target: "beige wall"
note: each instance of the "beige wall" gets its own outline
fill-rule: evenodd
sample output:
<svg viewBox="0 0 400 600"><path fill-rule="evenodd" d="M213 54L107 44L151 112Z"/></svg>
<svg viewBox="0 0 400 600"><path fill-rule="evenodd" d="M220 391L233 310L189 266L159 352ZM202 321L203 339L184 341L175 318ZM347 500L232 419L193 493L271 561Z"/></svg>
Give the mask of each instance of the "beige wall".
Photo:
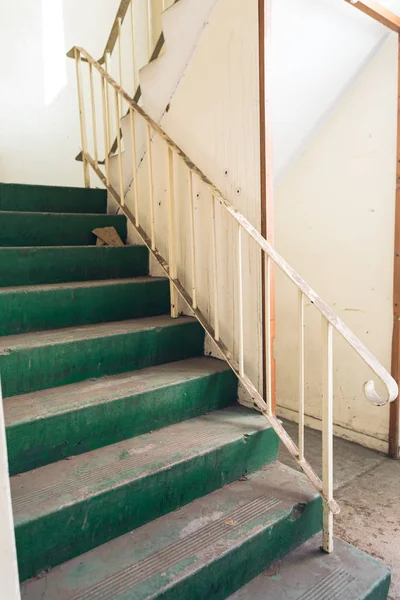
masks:
<svg viewBox="0 0 400 600"><path fill-rule="evenodd" d="M394 34L385 43L342 100L278 187L275 198L276 246L286 259L329 304L386 367L390 369L392 322L393 243L396 152L397 38ZM344 344L337 341L335 358L335 397L334 420L340 435L383 451L387 450L389 414L388 407L378 409L367 402L362 394L362 383L372 375ZM297 353L295 324L296 296L281 278L277 278L277 334L276 353L278 369L278 400L281 415L296 418ZM308 344L306 375L306 413L310 416L309 423L317 427L320 414L320 323L312 306L306 306L306 333Z"/></svg>
<svg viewBox="0 0 400 600"><path fill-rule="evenodd" d="M390 361L396 98L396 51L394 38L389 38L340 99L290 169L283 172L276 193L276 245L282 254L333 308L388 368ZM239 0L219 0L205 28L160 124L251 222L260 226L257 35L257 1L244 3ZM337 434L384 451L387 450L388 408L379 409L368 404L362 393L362 385L371 375L346 347L335 341L337 348L335 356L335 421ZM277 273L277 389L280 414L295 420L297 409L297 334L295 289L287 288ZM219 311L222 339L234 356L238 357L237 230L217 209ZM260 267L258 250L245 240L244 270L245 284L245 336L246 372L257 386L261 385ZM199 243L196 262L200 307L212 324L215 316L211 245L211 199L209 193L195 184L196 239ZM318 428L320 413L320 327L311 307L307 307L307 423ZM178 275L189 291L192 284L191 272L187 175L178 163L175 170L176 188L176 235L178 242ZM168 220L167 177L165 148L156 139L153 145L153 168L155 173L156 243L164 255L168 256L166 228ZM148 158L145 154L138 177L141 219L149 232L147 170ZM337 95L330 70L325 73L325 85L331 85L331 100ZM291 141L299 141L305 130L292 128ZM127 140L125 163L130 168L129 144ZM275 123L274 137L281 135L278 119ZM282 61L282 79L290 77ZM127 204L133 208L132 190L127 197ZM143 149L144 132L139 129L140 145ZM316 94L310 96L310 103L318 101ZM285 90L282 81L275 93ZM309 120L310 135L315 122ZM383 36L380 29L374 43Z"/></svg>

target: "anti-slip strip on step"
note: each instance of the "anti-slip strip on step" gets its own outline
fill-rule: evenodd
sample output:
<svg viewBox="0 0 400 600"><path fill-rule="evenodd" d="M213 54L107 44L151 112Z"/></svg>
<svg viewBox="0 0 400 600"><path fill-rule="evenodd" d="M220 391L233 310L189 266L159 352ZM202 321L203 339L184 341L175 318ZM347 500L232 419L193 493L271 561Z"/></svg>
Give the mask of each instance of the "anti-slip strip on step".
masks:
<svg viewBox="0 0 400 600"><path fill-rule="evenodd" d="M321 579L309 590L299 597L299 600L343 600L343 594L357 579L339 567Z"/></svg>
<svg viewBox="0 0 400 600"><path fill-rule="evenodd" d="M71 477L65 481L25 494L23 488L12 493L13 497L13 508L16 513L36 503L42 503L65 494L80 493L84 497L88 492L87 488L95 483L102 484L109 480L126 473L126 479L118 481L118 485L123 485L130 479L132 471L158 460L162 460L167 456L172 456L193 448L193 452L198 453L198 446L213 442L228 442L238 437L232 431L231 426L224 426L217 428L214 424L211 429L203 431L196 435L194 446L194 436L188 436L187 440L161 442L159 448L150 442L147 446L142 447L138 445L130 451L135 455L122 459L118 464L115 460L108 465L98 468L94 467L90 470ZM126 443L120 447L122 452L130 452L125 450ZM107 489L103 487L96 493L101 494ZM21 496L17 493L21 491Z"/></svg>
<svg viewBox="0 0 400 600"><path fill-rule="evenodd" d="M74 596L73 600L109 600L110 594L117 595L129 590L150 578L163 573L185 558L201 552L224 537L227 533L271 511L282 503L270 495L265 495L239 508L215 522L211 523L161 550L143 559L121 571L111 576L82 593Z"/></svg>

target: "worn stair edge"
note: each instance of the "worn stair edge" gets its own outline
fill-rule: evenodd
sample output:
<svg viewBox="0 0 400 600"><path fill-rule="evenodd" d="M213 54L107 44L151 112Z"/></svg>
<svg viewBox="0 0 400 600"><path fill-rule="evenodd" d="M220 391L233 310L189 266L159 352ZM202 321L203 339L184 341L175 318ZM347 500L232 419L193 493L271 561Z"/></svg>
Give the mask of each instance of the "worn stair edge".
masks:
<svg viewBox="0 0 400 600"><path fill-rule="evenodd" d="M61 461L12 478L11 483L18 559L21 580L31 577L46 569L72 558L180 507L276 459L278 448L278 438L262 416L238 406L192 419L76 457L70 461Z"/></svg>
<svg viewBox="0 0 400 600"><path fill-rule="evenodd" d="M115 600L161 598L165 600L222 600L263 571L273 562L304 542L321 529L321 501L303 475L279 463L275 462L262 470L206 496L179 510L165 516L87 553L22 586L22 600L103 600L111 598Z"/></svg>
<svg viewBox="0 0 400 600"><path fill-rule="evenodd" d="M98 189L52 186L6 183L0 183L0 211L58 212L87 213L106 213L107 205L107 194L106 190Z"/></svg>
<svg viewBox="0 0 400 600"><path fill-rule="evenodd" d="M2 375L3 397L18 395L78 382L86 379L112 375L145 367L202 355L204 344L204 331L197 321L189 317L171 318L167 316L159 316L125 321L54 330L42 331L11 336L0 337L0 371Z"/></svg>
<svg viewBox="0 0 400 600"><path fill-rule="evenodd" d="M10 475L19 473L130 438L215 410L224 408L234 403L237 396L237 378L224 362L212 358L200 357L153 367L121 375L108 377L6 399L4 403Z"/></svg>
<svg viewBox="0 0 400 600"><path fill-rule="evenodd" d="M142 278L68 283L37 286L0 288L0 336L4 336L44 330L126 320L130 319L167 314L170 309L169 283L167 279L147 277Z"/></svg>
<svg viewBox="0 0 400 600"><path fill-rule="evenodd" d="M391 580L390 569L382 563L347 543L336 538L334 542L334 553L328 554L319 551L322 544L322 535L318 534L284 558L274 563L271 568L229 597L229 600L264 600L269 597L278 600L386 600Z"/></svg>
<svg viewBox="0 0 400 600"><path fill-rule="evenodd" d="M0 261L1 265L0 278L0 287L63 283L78 281L115 279L129 277L144 276L148 274L149 255L146 246L103 247L92 245L86 246L67 246L0 248Z"/></svg>
<svg viewBox="0 0 400 600"><path fill-rule="evenodd" d="M96 236L92 233L92 229L110 226L114 226L122 240L126 242L127 232L127 224L125 215L89 214L52 213L18 212L2 211L0 222L0 246L10 247L33 246L45 246L88 245L96 243Z"/></svg>

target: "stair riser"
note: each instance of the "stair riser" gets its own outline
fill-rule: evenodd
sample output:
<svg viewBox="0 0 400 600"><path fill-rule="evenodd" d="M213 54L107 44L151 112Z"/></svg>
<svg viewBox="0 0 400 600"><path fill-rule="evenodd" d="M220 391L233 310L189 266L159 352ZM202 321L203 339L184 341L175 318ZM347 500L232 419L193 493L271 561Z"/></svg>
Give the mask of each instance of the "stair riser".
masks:
<svg viewBox="0 0 400 600"><path fill-rule="evenodd" d="M107 205L107 194L105 190L87 189L83 188L42 186L18 184L8 184L0 183L0 211L56 212L71 213L106 213Z"/></svg>
<svg viewBox="0 0 400 600"><path fill-rule="evenodd" d="M200 325L196 321L120 334L35 347L21 348L0 355L0 370L2 377L4 397L11 396L73 383L87 379L125 372L149 366L201 355L203 353L204 333Z"/></svg>
<svg viewBox="0 0 400 600"><path fill-rule="evenodd" d="M296 520L292 516L283 515L281 519L268 526L261 522L259 527L262 531L258 531L254 523L254 535L216 561L211 562L203 569L180 581L179 584L168 589L162 594L162 600L183 600L187 598L191 600L202 600L209 598L216 600L224 600L231 594L268 568L271 564L280 560L289 552L299 546L321 530L322 516L322 504L318 497L306 505L304 512ZM135 588L135 598L140 600L150 596L151 592L151 580L142 585ZM122 599L122 595L115 598Z"/></svg>
<svg viewBox="0 0 400 600"><path fill-rule="evenodd" d="M113 285L77 287L75 288L32 291L16 291L4 293L0 293L0 312L2 319L0 326L0 335L10 335L37 331L124 320L166 314L170 311L169 288L169 283L165 280L122 283Z"/></svg>
<svg viewBox="0 0 400 600"><path fill-rule="evenodd" d="M277 457L278 439L273 431L269 428L200 454L146 476L146 471L143 467L143 477L127 484L118 481L117 476L113 489L70 506L60 507L59 512L16 526L16 538L21 581L32 577L43 570L63 562L161 516L217 489L223 485L238 479L245 473L254 471Z"/></svg>
<svg viewBox="0 0 400 600"><path fill-rule="evenodd" d="M96 236L92 233L92 229L110 226L115 227L122 240L126 241L127 230L126 217L122 215L102 215L34 213L2 212L0 222L0 246L56 246L91 245L96 243Z"/></svg>
<svg viewBox="0 0 400 600"><path fill-rule="evenodd" d="M149 432L215 410L221 409L234 403L237 395L237 380L232 371L228 370L210 375L138 394L92 406L85 406L85 399L82 397L82 407L74 412L48 417L7 428L8 455L11 476L60 460L68 456L73 456Z"/></svg>
<svg viewBox="0 0 400 600"><path fill-rule="evenodd" d="M144 246L108 247L93 247L56 247L0 248L0 261L1 265L0 280L0 287L19 286L107 279L143 276L148 274L148 249Z"/></svg>

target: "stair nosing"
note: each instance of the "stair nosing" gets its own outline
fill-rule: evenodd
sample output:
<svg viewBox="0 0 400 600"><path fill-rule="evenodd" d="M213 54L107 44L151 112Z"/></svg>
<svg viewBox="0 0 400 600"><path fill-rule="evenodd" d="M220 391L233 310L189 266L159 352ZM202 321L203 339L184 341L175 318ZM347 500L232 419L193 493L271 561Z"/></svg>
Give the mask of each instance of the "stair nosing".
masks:
<svg viewBox="0 0 400 600"><path fill-rule="evenodd" d="M59 217L62 216L80 217L91 216L109 217L113 218L117 217L121 219L126 219L126 216L122 214L97 213L77 213L69 212L65 213L61 212L43 211L20 211L2 210L0 209L0 214L8 214L33 215L51 215Z"/></svg>
<svg viewBox="0 0 400 600"><path fill-rule="evenodd" d="M59 344L80 342L86 340L93 340L99 337L104 338L142 331L151 330L167 327L174 327L180 324L194 323L198 322L193 317L183 316L173 319L168 315L158 315L160 316L144 317L112 322L114 321L72 327L44 330L33 332L9 335L0 337L0 354L6 354L24 349L42 347ZM71 334L76 334L76 337L68 338Z"/></svg>
<svg viewBox="0 0 400 600"><path fill-rule="evenodd" d="M139 395L167 387L171 387L185 381L193 381L216 374L228 372L230 367L223 361L205 356L199 356L163 364L94 379L90 379L79 382L9 397L4 399L4 406L6 429L25 424L77 411L77 401L69 399L56 411L49 413L36 411L35 415L29 417L29 407L45 408L47 404L51 405L52 397L68 396L70 394L91 394L91 400L86 404L78 406L80 410L120 400L130 395ZM160 380L155 382L150 379L146 379L147 375L160 376L164 372L169 373L186 367L193 370L186 379L183 373L179 372L175 379L163 385ZM125 380L142 379L143 384L129 391L116 386ZM26 403L26 414L11 417L12 404L19 407ZM106 395L108 391L103 391L103 396L100 389L104 383L115 386L114 395ZM195 370L196 366L204 367L198 374Z"/></svg>
<svg viewBox="0 0 400 600"><path fill-rule="evenodd" d="M58 283L38 284L15 286L10 286L0 287L0 295L20 293L31 293L61 290L66 290L78 288L81 289L92 289L98 287L112 287L113 285L126 284L126 285L135 283L139 284L143 283L161 281L168 281L168 277L155 277L148 275L141 275L134 277L101 279L78 281L70 281Z"/></svg>

